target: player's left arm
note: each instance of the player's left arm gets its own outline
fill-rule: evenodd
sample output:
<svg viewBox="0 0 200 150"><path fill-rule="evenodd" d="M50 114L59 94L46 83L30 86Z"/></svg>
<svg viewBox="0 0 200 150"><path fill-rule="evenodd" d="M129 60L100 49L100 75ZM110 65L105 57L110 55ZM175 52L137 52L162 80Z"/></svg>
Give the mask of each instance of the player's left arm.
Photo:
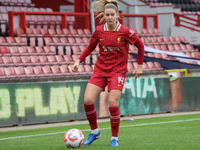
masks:
<svg viewBox="0 0 200 150"><path fill-rule="evenodd" d="M142 41L141 41L139 37L135 42L134 44L138 49L138 65L136 69L134 70L133 74L135 74L135 80L138 76L139 78L139 75L143 73L142 64L143 66L144 54L144 45Z"/></svg>

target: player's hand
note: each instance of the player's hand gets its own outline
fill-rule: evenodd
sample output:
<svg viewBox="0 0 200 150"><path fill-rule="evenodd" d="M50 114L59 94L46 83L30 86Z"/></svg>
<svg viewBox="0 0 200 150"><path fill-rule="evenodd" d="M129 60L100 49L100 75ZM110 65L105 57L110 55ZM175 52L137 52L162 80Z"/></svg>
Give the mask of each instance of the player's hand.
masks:
<svg viewBox="0 0 200 150"><path fill-rule="evenodd" d="M135 78L136 80L138 76L139 78L139 75L143 73L142 65L138 65L136 69L134 70L133 74L135 74Z"/></svg>
<svg viewBox="0 0 200 150"><path fill-rule="evenodd" d="M78 58L72 67L72 71L74 72L78 70L79 65L81 61L80 61Z"/></svg>

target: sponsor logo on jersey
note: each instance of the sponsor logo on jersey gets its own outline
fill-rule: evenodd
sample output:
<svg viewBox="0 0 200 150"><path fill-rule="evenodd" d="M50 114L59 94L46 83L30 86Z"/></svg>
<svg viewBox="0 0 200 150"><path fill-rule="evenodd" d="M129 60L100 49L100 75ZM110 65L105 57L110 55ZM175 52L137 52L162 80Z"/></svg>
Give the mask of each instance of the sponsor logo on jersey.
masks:
<svg viewBox="0 0 200 150"><path fill-rule="evenodd" d="M100 39L100 41L104 40L105 39Z"/></svg>
<svg viewBox="0 0 200 150"><path fill-rule="evenodd" d="M118 42L116 43L120 43L120 41L121 37L117 38L117 40Z"/></svg>
<svg viewBox="0 0 200 150"><path fill-rule="evenodd" d="M134 31L130 29L130 33L132 33L128 36L131 37L134 33Z"/></svg>
<svg viewBox="0 0 200 150"><path fill-rule="evenodd" d="M103 51L120 51L120 48L118 47L109 47L103 46L102 49L103 47Z"/></svg>

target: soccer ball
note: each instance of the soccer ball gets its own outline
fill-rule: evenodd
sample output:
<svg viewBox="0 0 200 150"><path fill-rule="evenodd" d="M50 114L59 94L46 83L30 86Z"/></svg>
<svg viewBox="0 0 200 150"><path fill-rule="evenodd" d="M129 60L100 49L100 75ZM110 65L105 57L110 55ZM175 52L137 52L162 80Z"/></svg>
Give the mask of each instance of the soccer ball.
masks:
<svg viewBox="0 0 200 150"><path fill-rule="evenodd" d="M82 132L80 130L76 129L71 129L67 131L64 136L64 141L65 145L69 148L77 148L81 147L82 143L83 145L84 140L84 136Z"/></svg>

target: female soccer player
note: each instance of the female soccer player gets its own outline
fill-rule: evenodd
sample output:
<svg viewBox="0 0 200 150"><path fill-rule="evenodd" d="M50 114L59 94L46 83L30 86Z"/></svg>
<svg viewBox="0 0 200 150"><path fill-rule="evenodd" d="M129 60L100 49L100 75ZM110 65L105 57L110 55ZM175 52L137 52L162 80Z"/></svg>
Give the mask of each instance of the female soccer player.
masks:
<svg viewBox="0 0 200 150"><path fill-rule="evenodd" d="M128 43L133 44L138 48L138 65L136 69L133 73L135 73L135 79L142 73L142 67L144 55L144 46L141 40L137 36L131 29L120 24L118 20L119 16L118 4L116 0L98 0L91 5L93 9L95 6L94 12L102 12L97 17L104 15L101 21L105 19L106 23L102 25L97 26L95 31L90 39L90 43L77 60L73 65L72 70L75 71L78 69L80 63L96 48L97 44L99 44L100 52L99 50L100 55L95 65L94 72L90 79L85 91L84 100L84 107L86 114L88 120L91 128L91 133L88 138L84 143L84 145L90 145L94 140L99 139L101 135L97 125L97 114L95 109L94 104L98 95L103 91L106 86L108 87L109 97L108 99L109 103L110 119L112 135L111 140L111 146L118 146L118 136L120 120L119 103L120 98L123 87L124 86L127 69L128 49Z"/></svg>

